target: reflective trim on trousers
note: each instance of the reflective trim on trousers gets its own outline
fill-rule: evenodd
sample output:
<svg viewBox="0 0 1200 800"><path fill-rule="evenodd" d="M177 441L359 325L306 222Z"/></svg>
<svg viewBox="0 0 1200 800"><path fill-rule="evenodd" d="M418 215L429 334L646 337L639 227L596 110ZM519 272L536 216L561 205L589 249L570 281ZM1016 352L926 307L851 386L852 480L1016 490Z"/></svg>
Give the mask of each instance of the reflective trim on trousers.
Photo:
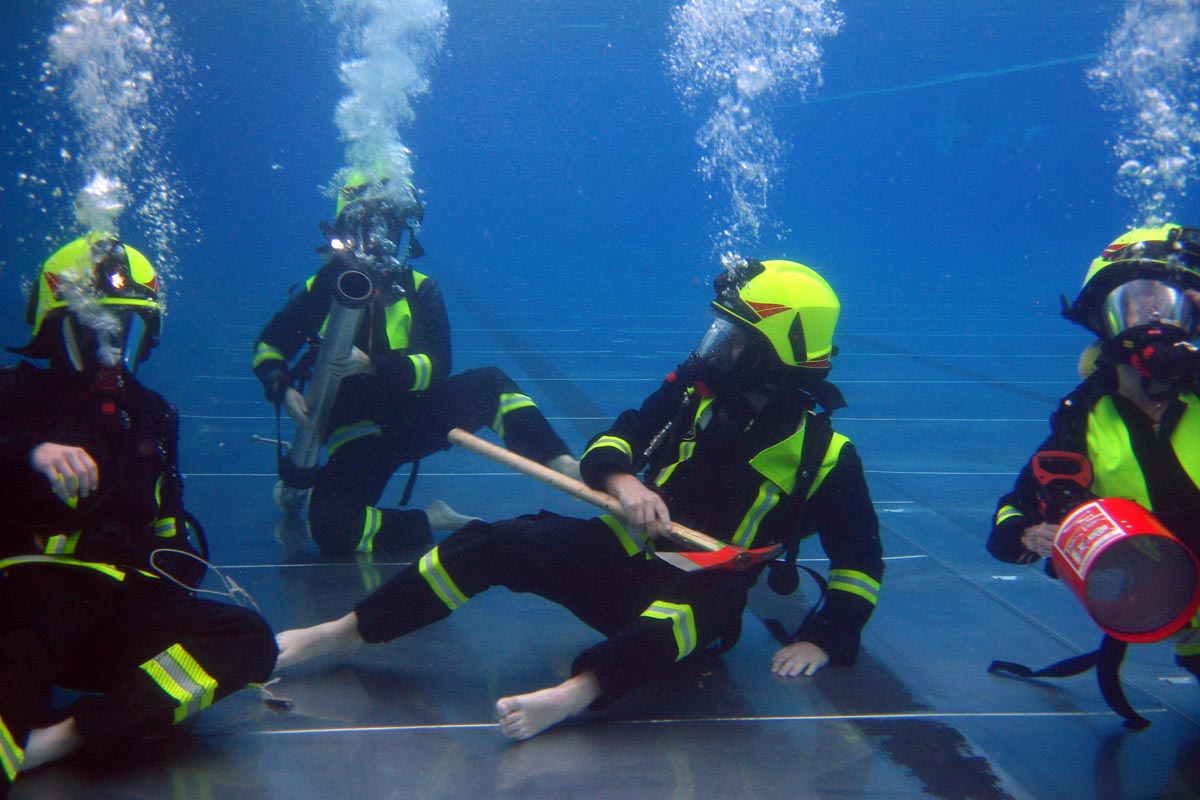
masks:
<svg viewBox="0 0 1200 800"><path fill-rule="evenodd" d="M43 552L48 555L69 555L75 552L81 531L76 531L69 534L61 534L52 536L48 538Z"/></svg>
<svg viewBox="0 0 1200 800"><path fill-rule="evenodd" d="M452 612L464 604L470 599L458 587L440 563L439 547L435 547L420 558L419 565L419 573L437 596Z"/></svg>
<svg viewBox="0 0 1200 800"><path fill-rule="evenodd" d="M176 724L198 713L212 704L217 686L217 681L209 675L180 644L176 644L140 666L161 689L178 703L173 717Z"/></svg>
<svg viewBox="0 0 1200 800"><path fill-rule="evenodd" d="M360 422L338 428L331 434L326 442L327 455L331 456L341 447L350 442L366 436L381 436L382 428L371 420L365 420Z"/></svg>
<svg viewBox="0 0 1200 800"><path fill-rule="evenodd" d="M382 526L382 512L378 509L369 506L365 508L364 519L361 538L354 551L360 554L368 554L373 552L373 541Z"/></svg>
<svg viewBox="0 0 1200 800"><path fill-rule="evenodd" d="M669 603L664 601L655 601L641 616L670 621L676 642L678 653L676 661L681 660L695 649L697 638L694 613L690 605Z"/></svg>
<svg viewBox="0 0 1200 800"><path fill-rule="evenodd" d="M505 428L504 423L504 416L518 409L536 406L531 398L524 394L518 393L506 393L500 395L498 403L497 413L491 426L492 430L499 436L503 437Z"/></svg>
<svg viewBox="0 0 1200 800"><path fill-rule="evenodd" d="M16 742L1 717L0 720L0 765L9 783L15 780L24 759L24 751Z"/></svg>

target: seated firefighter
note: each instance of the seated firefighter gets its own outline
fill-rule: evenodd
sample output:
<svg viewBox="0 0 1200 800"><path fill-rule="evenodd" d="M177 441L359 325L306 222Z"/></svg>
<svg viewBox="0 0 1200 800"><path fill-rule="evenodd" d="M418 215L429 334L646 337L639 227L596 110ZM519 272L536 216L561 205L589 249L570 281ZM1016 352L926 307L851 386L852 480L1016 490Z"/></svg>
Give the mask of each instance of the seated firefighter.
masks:
<svg viewBox="0 0 1200 800"><path fill-rule="evenodd" d="M1091 497L1132 499L1149 511L1193 554L1200 554L1200 354L1192 343L1200 332L1200 230L1166 224L1133 230L1113 241L1091 264L1078 297L1065 310L1065 317L1101 337L1080 362L1085 381L1062 400L1051 418L1051 433L1037 452L1078 454L1086 459L1093 480L1086 496L1076 498L1083 488L1063 492L1047 491L1048 481L1038 479L1032 461L1023 468L1012 491L1000 498L987 548L997 560L1028 565L1051 555L1064 513ZM1174 637L1177 663L1200 678L1200 618L1195 618Z"/></svg>
<svg viewBox="0 0 1200 800"><path fill-rule="evenodd" d="M257 344L252 366L271 402L283 405L300 426L310 424L310 410L296 385L307 377L317 356L319 335L328 323L336 285L348 271L369 277L371 288L348 357L332 361L331 368L340 380L325 436L327 462L317 470L308 509L310 531L322 555L333 556L391 551L431 542L431 526L451 531L469 520L438 500L423 510L379 507L379 501L394 472L448 446L446 436L451 429L491 427L513 451L569 474L577 474L578 464L532 400L500 369L487 366L451 376L451 338L448 316L439 288L432 278L414 270L410 260L424 254L415 237L424 213L410 185L386 178L373 180L356 171L338 195L334 227L322 226L329 243L321 249L328 261L265 326ZM306 355L289 365L307 344Z"/></svg>
<svg viewBox="0 0 1200 800"><path fill-rule="evenodd" d="M827 594L793 636L781 633L785 644L774 656L770 670L780 676L811 675L828 663L853 664L858 653L861 632L875 606L883 569L877 521L856 449L815 409L842 407L841 394L826 380L840 305L831 287L813 270L790 261L746 262L718 279L715 318L696 352L635 410L624 411L609 430L592 440L580 465L585 482L619 499L623 517L569 518L547 512L496 523L473 522L463 527L337 620L279 634L282 667L320 655L347 653L359 644L389 641L440 620L493 585L536 594L560 604L607 638L576 657L570 678L558 686L499 700L496 709L504 734L524 740L588 707L601 708L714 645L726 650L737 641L749 589L764 569L683 571L652 553L672 557L673 542L660 537L674 521L745 548L786 543L790 557L770 582L784 591L795 590L794 557L799 540L817 532L831 563Z"/></svg>
<svg viewBox="0 0 1200 800"><path fill-rule="evenodd" d="M134 372L158 341L162 310L157 274L145 256L112 235L92 234L63 246L44 263L33 290L26 318L34 330L31 342L13 352L50 362L46 369L27 361L0 370L0 450L4 479L0 484L0 751L0 798L18 774L82 748L81 754L100 760L137 737L170 728L251 682L265 681L274 667L276 650L271 629L259 615L241 607L197 598L193 592L205 572L188 532L198 530L184 508L177 455L178 417L174 407L139 382ZM53 686L85 693L63 709L51 707Z"/></svg>

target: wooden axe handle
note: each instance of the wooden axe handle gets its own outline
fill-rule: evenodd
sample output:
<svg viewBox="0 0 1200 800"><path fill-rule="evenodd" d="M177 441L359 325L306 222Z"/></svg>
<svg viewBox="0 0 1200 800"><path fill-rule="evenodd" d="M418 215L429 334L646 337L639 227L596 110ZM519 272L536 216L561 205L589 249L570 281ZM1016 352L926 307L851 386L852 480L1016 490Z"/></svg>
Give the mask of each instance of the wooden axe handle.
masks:
<svg viewBox="0 0 1200 800"><path fill-rule="evenodd" d="M617 499L607 493L595 490L581 482L525 457L493 444L459 428L454 428L447 435L448 441L543 482L618 516L623 516L621 504ZM676 542L701 550L714 552L729 546L724 542L671 521L667 535Z"/></svg>

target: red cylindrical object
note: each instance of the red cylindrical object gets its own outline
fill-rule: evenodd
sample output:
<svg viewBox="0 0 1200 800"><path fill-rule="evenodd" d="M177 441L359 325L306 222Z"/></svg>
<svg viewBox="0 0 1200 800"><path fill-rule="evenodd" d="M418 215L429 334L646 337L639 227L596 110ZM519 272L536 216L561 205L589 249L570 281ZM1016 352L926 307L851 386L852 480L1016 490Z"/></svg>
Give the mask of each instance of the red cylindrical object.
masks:
<svg viewBox="0 0 1200 800"><path fill-rule="evenodd" d="M1200 560L1147 510L1134 501L1118 498L1107 498L1086 503L1070 513L1061 524L1053 546L1053 562L1061 579L1083 604L1091 618L1112 637L1135 644L1163 640L1184 626L1200 608Z"/></svg>

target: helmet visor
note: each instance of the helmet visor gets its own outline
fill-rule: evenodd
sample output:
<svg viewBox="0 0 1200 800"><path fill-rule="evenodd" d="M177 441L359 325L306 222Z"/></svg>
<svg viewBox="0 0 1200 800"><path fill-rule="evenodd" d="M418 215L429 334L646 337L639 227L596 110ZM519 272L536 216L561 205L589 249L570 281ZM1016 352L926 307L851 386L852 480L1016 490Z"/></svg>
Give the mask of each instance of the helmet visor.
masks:
<svg viewBox="0 0 1200 800"><path fill-rule="evenodd" d="M739 357L746 348L748 342L746 333L740 326L721 316L714 315L713 321L701 340L694 354L697 359L718 370L732 370Z"/></svg>
<svg viewBox="0 0 1200 800"><path fill-rule="evenodd" d="M1115 339L1132 329L1148 325L1171 326L1184 331L1189 339L1195 334L1197 309L1183 289L1160 280L1152 279L1136 279L1118 286L1106 296L1103 307L1103 332L1109 339Z"/></svg>
<svg viewBox="0 0 1200 800"><path fill-rule="evenodd" d="M71 313L63 317L63 339L69 360L76 369L82 371L94 366L111 368L122 364L131 374L136 372L138 364L147 358L155 340L157 320L147 312L131 308L117 309L109 307L83 314Z"/></svg>

